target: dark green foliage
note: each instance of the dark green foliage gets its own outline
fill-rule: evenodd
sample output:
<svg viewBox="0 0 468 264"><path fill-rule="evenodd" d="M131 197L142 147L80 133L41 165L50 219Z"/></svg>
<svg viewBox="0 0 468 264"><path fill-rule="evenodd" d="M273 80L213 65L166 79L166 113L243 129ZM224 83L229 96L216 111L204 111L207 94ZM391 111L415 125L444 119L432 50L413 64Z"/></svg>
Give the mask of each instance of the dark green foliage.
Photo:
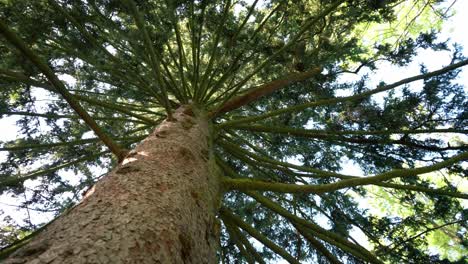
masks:
<svg viewBox="0 0 468 264"><path fill-rule="evenodd" d="M291 258L303 263L334 263L334 259L344 263L463 263L464 259L450 261L428 251L429 234L441 230L466 252L466 210L459 201L468 197L461 193L453 179L466 180L466 141L468 122L466 89L455 81L466 60L459 46L449 47L448 42L438 40L438 30L429 27L417 37L409 38L410 23L395 42L377 41L367 44L357 31L361 25L392 22L399 18L396 10L406 1L372 0L330 1L253 1L216 1L212 0L192 1L41 0L37 1L0 1L0 20L12 31L63 80L68 90L104 132L123 149L130 149L147 135L179 105L192 103L213 114L237 96L252 93L258 85L267 84L320 67L322 73L297 81L293 81L267 95L212 117L215 130L215 152L218 164L226 177L259 180L264 182L309 185L335 184L358 173L348 172L350 163L357 165L366 177L394 170L428 166L460 155L461 159L443 166L444 179L403 176L373 183L372 189L359 185L322 193L278 193L271 191L257 192L279 207L272 211L245 190L230 190L223 196L223 206L272 242L288 252ZM0 194L28 195L24 205L59 214L79 201L85 191L119 161L94 134L96 128L88 126L29 57L18 49L4 31L0 32L0 117L15 117L19 133L14 141L2 142L1 150L5 155L0 166ZM434 74L421 64L421 89L409 85L413 80L395 85L382 82L375 86L368 84L383 61L402 67L409 65L421 49L453 52L450 68ZM225 214L220 214L223 219L219 257L221 263L243 263L259 256L267 262L278 258L279 253L257 241ZM8 245L30 229L9 223L0 227L0 246ZM414 17L437 15L437 0L422 6L414 0L414 8L422 12ZM373 198L389 211L386 215L378 215L363 204ZM342 80L343 73L368 72L356 81ZM281 208L313 225L307 226L293 217L281 215ZM371 248L362 248L356 232L367 238ZM404 213L392 214L394 206L405 209ZM380 97L372 96L376 90L386 88ZM242 240L244 236L253 246L255 253ZM326 240L335 235L343 240Z"/></svg>

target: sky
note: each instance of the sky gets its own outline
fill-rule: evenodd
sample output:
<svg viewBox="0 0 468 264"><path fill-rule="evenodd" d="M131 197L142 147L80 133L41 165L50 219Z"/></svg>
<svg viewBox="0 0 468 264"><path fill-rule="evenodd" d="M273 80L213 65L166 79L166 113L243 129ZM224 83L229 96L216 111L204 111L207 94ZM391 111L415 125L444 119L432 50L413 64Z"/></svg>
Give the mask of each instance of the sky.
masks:
<svg viewBox="0 0 468 264"><path fill-rule="evenodd" d="M428 70L437 70L450 62L450 53L442 52L422 51L408 67L400 68L391 66L387 64L382 64L379 71L373 72L371 81L377 84L380 80L389 83L394 82L404 78L419 74L420 64L424 63L428 68ZM451 42L460 44L467 49L463 52L468 57L468 35L466 27L468 24L468 1L455 1L453 8L457 13L444 24L440 39L445 39L450 38ZM18 210L19 200L4 195L0 197L0 210L2 210L7 214L12 216L18 223L22 223L22 219L28 214L25 209ZM15 124L17 118L13 117L5 117L0 120L0 141L7 141L16 139L18 135ZM47 215L29 210L33 223L37 224L46 222L52 219L51 215ZM358 167L354 166L351 162L345 169L348 174L358 175L362 174ZM468 81L468 69L464 69L460 75L458 82L467 87ZM357 240L365 242L365 237L358 233L353 233ZM342 78L350 80L360 77L349 74ZM0 151L0 162L4 155ZM3 218L0 215L0 226Z"/></svg>

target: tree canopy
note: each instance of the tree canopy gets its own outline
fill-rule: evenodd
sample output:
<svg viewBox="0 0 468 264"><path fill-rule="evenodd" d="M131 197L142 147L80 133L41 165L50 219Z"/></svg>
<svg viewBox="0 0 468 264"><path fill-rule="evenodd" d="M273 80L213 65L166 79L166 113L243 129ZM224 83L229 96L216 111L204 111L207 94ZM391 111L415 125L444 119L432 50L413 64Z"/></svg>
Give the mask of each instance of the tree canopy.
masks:
<svg viewBox="0 0 468 264"><path fill-rule="evenodd" d="M2 142L0 149L5 155L0 166L0 192L18 195L29 194L23 206L58 215L78 202L84 193L163 120L170 119L175 108L189 104L206 112L213 124L214 149L225 192L219 214L221 225L219 257L221 263L266 263L274 259L284 259L291 263L464 263L467 244L467 210L462 203L468 196L457 184L466 180L468 105L465 88L455 82L461 67L468 63L460 47L438 39L437 35L450 12L439 5L442 1L348 0L226 1L54 0L16 1L2 0L0 7L0 117L17 117L19 135L15 140ZM421 64L419 76L405 76L397 82L371 84L369 75L359 75L362 71L375 72L385 62L404 68L423 49L452 52L451 63L433 72ZM0 232L0 246L7 246L21 237L19 230L32 231L36 226L17 227L14 223L5 223ZM360 168L362 175L348 169L351 163ZM342 76L351 74L361 77L352 81ZM372 201L376 206L372 211L366 204Z"/></svg>

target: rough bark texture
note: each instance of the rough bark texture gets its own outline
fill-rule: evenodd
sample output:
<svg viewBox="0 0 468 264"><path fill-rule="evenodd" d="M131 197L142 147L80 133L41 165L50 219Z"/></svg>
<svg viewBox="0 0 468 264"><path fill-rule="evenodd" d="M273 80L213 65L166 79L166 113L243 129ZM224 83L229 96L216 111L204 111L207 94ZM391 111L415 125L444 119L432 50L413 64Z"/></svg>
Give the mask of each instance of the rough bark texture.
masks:
<svg viewBox="0 0 468 264"><path fill-rule="evenodd" d="M86 195L79 205L57 219L29 243L12 254L6 263L161 263L216 263L216 254L219 228L218 221L215 217L219 202L219 184L217 171L212 158L208 120L200 115L195 116L189 107L180 107L174 115L175 121L165 121L147 138L143 141L113 170L93 187Z"/></svg>

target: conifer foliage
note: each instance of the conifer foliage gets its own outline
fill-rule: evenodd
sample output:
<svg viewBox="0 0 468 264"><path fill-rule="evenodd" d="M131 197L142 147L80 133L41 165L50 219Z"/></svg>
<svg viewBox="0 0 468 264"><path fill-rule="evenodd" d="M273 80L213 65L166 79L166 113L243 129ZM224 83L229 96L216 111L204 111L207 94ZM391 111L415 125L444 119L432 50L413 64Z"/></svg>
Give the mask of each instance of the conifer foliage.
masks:
<svg viewBox="0 0 468 264"><path fill-rule="evenodd" d="M464 88L455 82L461 67L468 64L459 46L452 47L437 38L437 33L450 12L438 5L443 1L425 0L406 1L342 0L252 0L176 0L30 0L18 1L2 0L0 6L0 117L17 119L18 135L15 140L1 142L0 192L27 198L23 206L59 215L79 202L84 192L124 159L133 148L165 120L171 120L176 109L189 105L210 119L213 144L211 151L219 170L222 195L217 217L220 222L218 258L220 263L264 263L282 258L290 263L463 263L466 250L467 212L462 203L468 196L458 185L466 179L468 104ZM376 83L364 74L352 81L343 77L377 70L385 62L405 68L422 49L452 53L450 63L432 72L422 64L419 75L405 76L393 83ZM33 238L33 234L17 243L22 230L29 234L40 226L8 224L1 227L2 258ZM368 208L370 202L379 203L382 214ZM348 170L350 163L361 169L362 174ZM377 33L371 29L379 25L391 25ZM439 249L429 251L431 244Z"/></svg>

